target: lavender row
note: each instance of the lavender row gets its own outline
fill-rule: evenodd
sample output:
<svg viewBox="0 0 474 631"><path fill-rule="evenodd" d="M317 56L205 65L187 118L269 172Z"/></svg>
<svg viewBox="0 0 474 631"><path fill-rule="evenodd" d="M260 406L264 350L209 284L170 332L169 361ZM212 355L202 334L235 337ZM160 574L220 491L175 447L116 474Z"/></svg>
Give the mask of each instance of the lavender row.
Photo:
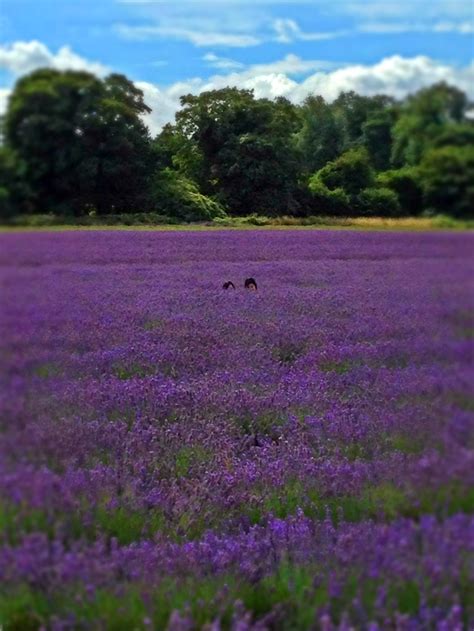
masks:
<svg viewBox="0 0 474 631"><path fill-rule="evenodd" d="M473 288L472 236L468 235L298 232L80 233L3 235L0 273L6 298L2 312L3 387L1 397L0 470L1 574L8 596L0 602L0 621L31 627L108 628L113 624L112 603L122 602L133 628L286 628L336 628L463 629L472 623L472 515L474 511ZM245 292L243 278L257 277L258 292ZM236 290L222 291L223 280L234 279Z"/></svg>

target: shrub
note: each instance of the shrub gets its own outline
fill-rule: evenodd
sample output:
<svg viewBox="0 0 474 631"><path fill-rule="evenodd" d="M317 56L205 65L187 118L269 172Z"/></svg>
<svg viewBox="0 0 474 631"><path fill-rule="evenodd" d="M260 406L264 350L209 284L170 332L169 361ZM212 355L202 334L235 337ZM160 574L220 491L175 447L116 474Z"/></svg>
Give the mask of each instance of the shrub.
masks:
<svg viewBox="0 0 474 631"><path fill-rule="evenodd" d="M225 217L226 213L221 205L211 198L201 194L195 183L173 169L166 168L156 175L152 187L152 201L158 213L188 221L202 221Z"/></svg>
<svg viewBox="0 0 474 631"><path fill-rule="evenodd" d="M420 181L420 175L417 167L407 167L396 170L392 170L381 173L377 176L377 182L381 187L392 190L397 196L402 214L413 215L420 215L423 209L423 193Z"/></svg>
<svg viewBox="0 0 474 631"><path fill-rule="evenodd" d="M0 145L0 219L6 221L16 213L25 212L27 206L27 202L29 191L28 186L25 180L24 169L24 164L13 151L6 147Z"/></svg>
<svg viewBox="0 0 474 631"><path fill-rule="evenodd" d="M357 208L362 215L367 216L382 216L395 217L400 215L400 205L396 194L391 190L387 188L366 188L359 194L357 202Z"/></svg>
<svg viewBox="0 0 474 631"><path fill-rule="evenodd" d="M465 122L463 123L453 123L446 125L442 132L439 133L433 141L433 147L438 148L446 146L456 146L463 147L469 145L474 145L474 125L470 122Z"/></svg>
<svg viewBox="0 0 474 631"><path fill-rule="evenodd" d="M271 220L267 217L254 213L246 217L241 218L239 223L246 225L245 224L258 226L262 226L270 224Z"/></svg>
<svg viewBox="0 0 474 631"><path fill-rule="evenodd" d="M351 206L349 197L342 188L338 188L331 190L324 185L319 179L318 173L309 181L309 188L312 194L312 211L320 214L344 216L351 214Z"/></svg>
<svg viewBox="0 0 474 631"><path fill-rule="evenodd" d="M6 187L0 186L0 218L4 220L8 218L13 214L13 210L11 202L10 193Z"/></svg>
<svg viewBox="0 0 474 631"><path fill-rule="evenodd" d="M329 189L333 191L341 189L351 197L358 195L362 189L371 187L374 183L374 174L367 151L364 148L350 149L335 160L330 162L324 167L317 172L317 179Z"/></svg>
<svg viewBox="0 0 474 631"><path fill-rule="evenodd" d="M132 213L112 214L97 216L91 214L78 217L67 215L39 214L30 214L16 215L3 221L4 225L33 228L59 226L120 226L124 225L131 226L151 226L158 225L179 224L180 222L177 218L169 217L150 212L143 213Z"/></svg>
<svg viewBox="0 0 474 631"><path fill-rule="evenodd" d="M455 145L429 150L423 160L420 167L421 182L423 189L425 208L430 208L436 213L448 214L458 218L468 218L474 216L474 146L459 147Z"/></svg>

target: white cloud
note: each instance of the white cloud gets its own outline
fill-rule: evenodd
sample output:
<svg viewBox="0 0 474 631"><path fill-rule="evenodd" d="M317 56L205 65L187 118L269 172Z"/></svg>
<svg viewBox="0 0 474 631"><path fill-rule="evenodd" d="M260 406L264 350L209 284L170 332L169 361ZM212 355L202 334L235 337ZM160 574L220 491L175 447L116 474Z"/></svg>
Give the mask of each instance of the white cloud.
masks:
<svg viewBox="0 0 474 631"><path fill-rule="evenodd" d="M357 30L368 33L377 34L401 34L411 32L425 33L429 32L434 33L444 33L470 34L474 33L474 24L468 21L458 22L443 21L441 22L428 23L414 22L370 22L360 25Z"/></svg>
<svg viewBox="0 0 474 631"><path fill-rule="evenodd" d="M361 94L370 95L384 93L400 98L439 81L446 81L461 88L474 98L474 64L461 68L442 63L424 56L405 58L398 55L386 58L373 65L350 65L333 70L320 70L298 82L291 78L299 64L311 63L316 64L321 62L307 62L289 54L285 59L272 64L252 66L244 71L216 75L206 80L196 78L161 88L146 82L136 84L145 91L145 100L154 111L146 118L151 130L154 134L167 122L172 122L175 113L179 108L179 96L189 93L197 94L209 90L232 86L244 89L254 89L257 98L272 98L283 96L296 103L301 102L310 94L319 94L331 102L343 91L353 90Z"/></svg>
<svg viewBox="0 0 474 631"><path fill-rule="evenodd" d="M214 53L206 53L202 58L211 67L223 70L232 70L242 68L245 66L242 63L228 58L218 56Z"/></svg>
<svg viewBox="0 0 474 631"><path fill-rule="evenodd" d="M152 113L144 116L144 120L153 135L156 135L165 124L172 121L175 113L179 108L179 97L181 94L175 94L172 88L162 89L152 83L146 82L136 82L135 85L143 91L146 104L152 109ZM187 86L182 93L190 92L191 86Z"/></svg>
<svg viewBox="0 0 474 631"><path fill-rule="evenodd" d="M43 67L49 67L61 70L69 69L74 70L84 70L102 76L108 72L107 67L99 63L89 61L73 52L70 47L66 46L61 47L56 53L51 52L43 43L33 40L28 42L22 41L13 42L13 44L0 46L0 68L4 69L16 76L28 73L36 69Z"/></svg>
<svg viewBox="0 0 474 631"><path fill-rule="evenodd" d="M288 54L283 59L264 64L254 64L245 66L245 64L226 58L220 57L211 52L202 57L209 65L220 70L240 70L239 75L241 77L251 78L260 75L274 74L303 75L316 70L325 70L341 66L341 64L320 60L305 60L294 54Z"/></svg>
<svg viewBox="0 0 474 631"><path fill-rule="evenodd" d="M303 31L295 20L283 18L274 19L272 26L276 34L275 41L282 43L290 43L298 41L322 41L345 36L359 32L371 34L400 34L409 32L430 33L445 33L470 34L474 33L474 24L472 12L469 19L455 21L447 19L439 20L432 19L438 15L444 16L453 14L449 10L433 12L432 7L421 11L424 21L420 21L420 13L415 14L417 19L412 21L398 21L401 16L412 13L413 7L409 10L403 2L394 4L388 3L383 5L384 9L388 9L388 17L399 18L392 21L374 21L362 22L349 29L342 29L331 31L307 32ZM359 9L361 16L374 17L378 12L376 7L372 5L370 11L366 13L367 7ZM338 5L340 10L344 4L348 13L354 12L351 4L342 2Z"/></svg>
<svg viewBox="0 0 474 631"><path fill-rule="evenodd" d="M198 28L194 29L177 26L166 25L146 26L132 26L124 24L116 24L114 27L115 32L126 39L137 40L145 40L164 37L187 41L198 47L215 47L219 46L230 47L249 47L258 45L262 41L257 37L249 34L202 30Z"/></svg>
<svg viewBox="0 0 474 631"><path fill-rule="evenodd" d="M293 0L292 4L311 5L322 26L312 30L305 30L291 14L278 15L271 9L272 5L285 4L284 0L203 0L181 0L175 3L163 0L127 1L136 6L133 10L142 22L115 24L113 28L120 37L133 40L174 39L189 42L198 47L250 47L272 42L287 44L295 42L321 42L354 34L402 33L409 32L471 34L474 29L471 0L372 0L337 0L329 3L325 0ZM329 24L334 24L334 17L341 28L325 28Z"/></svg>
<svg viewBox="0 0 474 631"><path fill-rule="evenodd" d="M421 88L439 81L446 81L459 87L474 98L474 63L465 67L457 67L423 56L405 58L398 55L385 58L373 65L349 64L335 68L333 64L319 60L304 60L292 53L272 63L257 64L242 68L237 62L209 52L203 59L221 71L207 79L193 78L166 86L160 86L147 82L136 82L137 86L144 91L145 101L153 110L145 119L152 133L157 133L165 123L173 121L175 112L180 108L179 97L188 93L198 94L205 91L232 86L244 89L253 89L257 98L272 98L283 96L296 103L301 102L309 94L319 94L331 102L342 91L353 90L359 93L369 95L384 93L400 98ZM107 69L101 64L92 63L77 55L67 47L63 47L55 54L38 41L28 42L17 42L9 46L0 46L0 66L17 76L41 66L48 66L63 69L67 68L84 69L103 75ZM5 87L0 89L0 114L4 112L10 90Z"/></svg>
<svg viewBox="0 0 474 631"><path fill-rule="evenodd" d="M276 34L275 40L281 43L290 43L296 41L322 41L331 39L348 34L346 30L330 31L324 32L303 32L295 20L289 19L280 19L273 20L273 28Z"/></svg>
<svg viewBox="0 0 474 631"><path fill-rule="evenodd" d="M0 115L1 115L6 111L8 99L11 93L11 90L9 89L4 88L0 88Z"/></svg>
<svg viewBox="0 0 474 631"><path fill-rule="evenodd" d="M316 70L327 70L342 66L334 62L330 62L323 60L305 60L294 54L289 53L283 59L273 62L265 64L258 64L252 65L248 68L247 73L253 76L260 74L277 73L283 73L291 76L296 75L303 75Z"/></svg>
<svg viewBox="0 0 474 631"><path fill-rule="evenodd" d="M457 23L449 22L440 22L434 25L433 30L435 32L445 33L446 32L456 32L462 34L470 34L474 33L474 20Z"/></svg>
<svg viewBox="0 0 474 631"><path fill-rule="evenodd" d="M302 94L313 92L319 93L329 100L335 99L341 91L353 90L362 94L371 95L379 93L386 93L395 97L400 98L419 89L440 81L445 81L456 85L472 95L474 94L474 65L461 68L457 68L424 56L406 58L396 55L386 58L371 66L365 65L352 65L326 74L318 73L308 78L301 84L299 89Z"/></svg>
<svg viewBox="0 0 474 631"><path fill-rule="evenodd" d="M151 25L132 26L125 24L115 24L113 28L118 35L126 39L141 41L162 38L170 38L187 41L198 47L210 47L214 46L246 48L259 45L265 42L274 41L286 44L297 41L323 41L346 35L350 32L346 30L320 32L304 32L295 20L282 18L273 20L268 18L253 23L245 20L240 16L235 25L224 22L220 25L216 20L191 19L182 18Z"/></svg>
<svg viewBox="0 0 474 631"><path fill-rule="evenodd" d="M237 72L225 75L216 75L207 80L196 78L186 81L178 82L164 89L148 82L136 82L136 84L144 93L145 102L152 108L152 113L144 117L152 134L157 134L163 125L174 120L174 115L180 106L179 100L181 96L189 93L198 94L207 91L233 86L243 89L253 89L258 98L263 97L274 98L283 95L287 95L297 88L298 84L283 73L254 74L250 71L245 71L241 73Z"/></svg>

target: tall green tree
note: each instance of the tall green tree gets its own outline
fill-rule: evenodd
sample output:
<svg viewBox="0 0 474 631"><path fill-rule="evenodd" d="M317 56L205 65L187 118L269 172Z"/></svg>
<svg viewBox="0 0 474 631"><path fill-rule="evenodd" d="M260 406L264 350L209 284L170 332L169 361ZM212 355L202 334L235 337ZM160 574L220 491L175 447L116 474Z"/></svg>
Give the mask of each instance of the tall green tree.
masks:
<svg viewBox="0 0 474 631"><path fill-rule="evenodd" d="M460 218L474 218L474 145L462 147L448 146L429 150L420 164L420 174L424 195L425 207L438 213L447 214Z"/></svg>
<svg viewBox="0 0 474 631"><path fill-rule="evenodd" d="M383 171L389 168L390 164L392 141L392 128L394 121L393 112L387 109L376 112L370 115L362 125L362 134L361 143L367 150L372 164L377 171Z"/></svg>
<svg viewBox="0 0 474 631"><path fill-rule="evenodd" d="M167 124L152 142L142 116L150 112L140 90L124 76L115 74L102 79L88 73L42 69L19 80L12 93L4 119L0 121L0 214L5 218L20 212L86 213L93 210L100 214L153 210L182 219L208 219L221 216L227 210L235 214L261 213L269 215L322 213L331 214L420 214L425 208L466 217L472 204L472 151L474 144L474 124L466 117L467 97L461 90L443 83L426 88L399 103L384 95L369 97L345 91L330 105L321 96L310 96L300 107L283 98L257 100L252 91L230 88L183 96L173 124Z"/></svg>
<svg viewBox="0 0 474 631"><path fill-rule="evenodd" d="M167 123L157 136L153 140L151 144L151 148L153 167L153 172L166 168L171 168L177 165L177 156L181 151L184 144L187 144L185 139L182 135L178 133L176 127L170 123Z"/></svg>
<svg viewBox="0 0 474 631"><path fill-rule="evenodd" d="M442 82L419 91L407 99L403 106L401 115L393 130L392 165L399 167L406 165L415 165L420 162L424 154L435 140L449 125L461 123L464 119L468 103L467 95L457 88Z"/></svg>
<svg viewBox="0 0 474 631"><path fill-rule="evenodd" d="M358 94L353 91L342 92L332 104L332 109L342 129L344 145L344 149L350 148L361 143L364 129L364 125L370 118L394 105L394 100L386 95L364 96Z"/></svg>
<svg viewBox="0 0 474 631"><path fill-rule="evenodd" d="M26 176L32 192L31 202L35 210L78 214L93 209L100 213L129 211L138 208L142 200L146 182L149 153L149 135L140 115L150 111L143 101L143 94L125 76L113 74L102 80L86 72L64 71L46 69L36 71L19 80L10 99L5 119L5 140L26 166Z"/></svg>
<svg viewBox="0 0 474 631"><path fill-rule="evenodd" d="M300 109L301 126L296 136L296 144L301 154L302 168L303 173L310 174L320 169L328 162L334 159L342 153L343 145L343 131L341 126L338 122L331 107L322 96L308 96Z"/></svg>
<svg viewBox="0 0 474 631"><path fill-rule="evenodd" d="M235 214L258 212L269 214L279 214L290 211L293 200L293 191L296 185L298 165L292 139L297 120L294 108L286 99L280 99L275 102L265 99L255 99L252 91L228 88L195 95L187 95L181 99L182 109L176 114L176 130L183 140L175 162L187 176L197 181L203 193L216 197Z"/></svg>
<svg viewBox="0 0 474 631"><path fill-rule="evenodd" d="M379 187L387 188L396 194L400 207L401 213L410 216L415 216L421 214L423 207L423 193L420 180L419 168L406 166L400 169L386 171L378 174L377 179L377 183Z"/></svg>

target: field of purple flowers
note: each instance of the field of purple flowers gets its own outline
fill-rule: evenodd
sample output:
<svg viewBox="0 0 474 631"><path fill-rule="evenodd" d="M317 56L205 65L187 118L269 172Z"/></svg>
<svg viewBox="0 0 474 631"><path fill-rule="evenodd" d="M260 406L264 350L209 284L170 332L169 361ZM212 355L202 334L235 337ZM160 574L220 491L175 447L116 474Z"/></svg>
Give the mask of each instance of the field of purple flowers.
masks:
<svg viewBox="0 0 474 631"><path fill-rule="evenodd" d="M437 631L458 631L474 627L474 476L473 317L474 239L471 234L317 232L90 232L5 234L1 236L2 324L1 348L3 375L0 406L0 625L6 631L94 629L245 630L283 629ZM259 292L245 292L242 281L249 275L257 278ZM234 280L237 290L222 291L223 281Z"/></svg>

